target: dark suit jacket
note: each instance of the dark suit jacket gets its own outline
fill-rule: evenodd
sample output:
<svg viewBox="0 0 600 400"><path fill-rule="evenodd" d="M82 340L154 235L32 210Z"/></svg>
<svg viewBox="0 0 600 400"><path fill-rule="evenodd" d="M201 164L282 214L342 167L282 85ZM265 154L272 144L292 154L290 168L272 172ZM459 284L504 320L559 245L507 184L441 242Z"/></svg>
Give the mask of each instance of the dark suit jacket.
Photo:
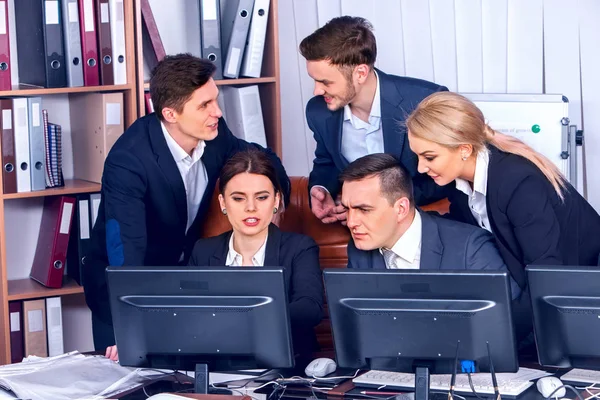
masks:
<svg viewBox="0 0 600 400"><path fill-rule="evenodd" d="M186 262L199 235L202 222L208 209L221 168L229 157L237 151L260 146L248 143L233 136L223 119L219 120L218 137L207 142L202 158L208 178L208 183L194 222L186 234L187 216L187 202L184 184L175 161L166 143L159 119L153 113L137 120L114 144L105 162L102 180L101 202L97 219L92 234L91 250L83 273L86 301L95 317L106 324L112 325L105 274L105 266L161 266L178 265L182 251ZM290 182L278 157L269 150L265 150L272 158L284 191L285 198L289 200ZM114 338L108 338L97 343L114 344Z"/></svg>
<svg viewBox="0 0 600 400"><path fill-rule="evenodd" d="M488 146L491 154L488 169L488 178L486 198L487 211L492 231L501 254L513 277L522 288L526 288L525 266L530 264L545 265L577 265L592 266L598 264L600 249L600 216L582 196L568 183L564 203L560 200L553 187L540 170L533 164L521 156L503 152L493 146ZM450 218L476 225L477 223L469 209L467 195L457 190L451 195Z"/></svg>
<svg viewBox="0 0 600 400"><path fill-rule="evenodd" d="M274 224L270 224L265 252L264 266L271 267L284 267L289 303L289 308L293 339L295 353L305 359L309 359L313 351L317 349L317 343L314 328L321 320L323 316L323 286L322 275L319 262L319 248L312 238L298 233L282 232ZM225 266L232 230L215 237L200 239L195 245L188 265L201 266Z"/></svg>
<svg viewBox="0 0 600 400"><path fill-rule="evenodd" d="M415 109L419 102L432 93L448 89L444 87L427 81L412 78L389 75L377 70L380 85L381 107L381 119L384 141L384 151L396 157L399 161L409 172L413 178L415 190L415 200L418 205L426 204L445 197L454 185L443 187L438 186L427 175L417 173L417 157L410 149L406 132L403 123L408 115ZM335 199L341 188L338 177L341 172L349 163L341 153L342 133L344 114L343 108L334 112L330 112L322 96L315 96L308 103L306 109L306 116L309 127L312 131L316 142L315 156L312 170L309 177L309 190L316 185L323 185Z"/></svg>

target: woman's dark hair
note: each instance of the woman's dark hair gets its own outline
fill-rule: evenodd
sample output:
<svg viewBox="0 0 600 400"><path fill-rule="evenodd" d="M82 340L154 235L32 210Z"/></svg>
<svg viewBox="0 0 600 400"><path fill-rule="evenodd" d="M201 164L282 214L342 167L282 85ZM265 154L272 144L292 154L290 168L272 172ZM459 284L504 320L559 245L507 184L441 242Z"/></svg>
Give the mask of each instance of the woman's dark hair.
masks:
<svg viewBox="0 0 600 400"><path fill-rule="evenodd" d="M248 149L235 154L226 162L221 171L219 181L219 191L222 195L227 184L234 176L243 173L248 173L262 175L268 178L274 186L275 193L281 192L281 186L279 182L275 168L267 154L257 149Z"/></svg>

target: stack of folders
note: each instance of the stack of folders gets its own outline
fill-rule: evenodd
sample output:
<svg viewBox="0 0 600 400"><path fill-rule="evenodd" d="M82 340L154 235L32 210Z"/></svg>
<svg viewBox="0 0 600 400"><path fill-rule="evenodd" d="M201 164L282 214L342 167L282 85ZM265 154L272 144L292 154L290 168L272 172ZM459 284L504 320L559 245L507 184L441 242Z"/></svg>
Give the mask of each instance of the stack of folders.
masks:
<svg viewBox="0 0 600 400"><path fill-rule="evenodd" d="M47 110L42 110L44 130L45 152L45 179L46 187L50 188L64 186L64 182L62 170L62 129L60 125L49 123Z"/></svg>
<svg viewBox="0 0 600 400"><path fill-rule="evenodd" d="M47 88L127 84L125 43L124 6L123 0L19 0L14 2L14 16L9 14L8 2L0 1L0 15L4 15L4 21L0 17L0 62L6 63L6 68L10 68L10 54L8 34L3 35L9 22L14 18L15 26L8 26L16 37L19 77L19 84ZM0 85L3 85L2 74L11 73L7 70L0 72Z"/></svg>
<svg viewBox="0 0 600 400"><path fill-rule="evenodd" d="M64 353L62 317L62 306L60 297L53 297L44 299L16 301L9 302L10 324L11 363L21 362L23 358L32 355L40 357L55 356Z"/></svg>

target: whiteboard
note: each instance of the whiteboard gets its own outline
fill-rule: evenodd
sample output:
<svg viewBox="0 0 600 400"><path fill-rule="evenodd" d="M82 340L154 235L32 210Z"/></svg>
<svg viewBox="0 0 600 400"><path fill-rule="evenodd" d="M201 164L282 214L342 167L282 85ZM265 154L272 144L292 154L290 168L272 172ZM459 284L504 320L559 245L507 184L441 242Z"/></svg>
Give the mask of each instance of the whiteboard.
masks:
<svg viewBox="0 0 600 400"><path fill-rule="evenodd" d="M556 165L568 180L570 176L569 165L569 159L563 159L560 154L566 149L566 137L563 137L563 130L562 119L568 116L568 99L562 95L548 94L495 94L463 93L461 94L473 101L483 113L488 124L495 130L518 138L549 159Z"/></svg>

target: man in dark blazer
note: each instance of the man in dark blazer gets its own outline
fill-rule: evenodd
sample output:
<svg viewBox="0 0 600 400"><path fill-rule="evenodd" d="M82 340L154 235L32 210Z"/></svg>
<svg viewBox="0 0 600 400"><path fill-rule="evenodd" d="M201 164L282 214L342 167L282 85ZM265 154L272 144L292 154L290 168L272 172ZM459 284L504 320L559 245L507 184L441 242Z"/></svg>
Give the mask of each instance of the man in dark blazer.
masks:
<svg viewBox="0 0 600 400"><path fill-rule="evenodd" d="M279 180L282 184L284 198L289 202L290 182L278 157L270 151L236 138L227 127L217 103L218 90L212 78L215 68L214 63L186 54L165 57L156 67L151 78L151 98L157 112L139 119L114 144L105 162L102 180L101 202L97 219L92 232L92 247L83 272L83 279L86 301L92 312L94 343L97 351L115 344L105 274L106 266L167 266L187 263L194 244L199 237L200 229L211 200L220 169L229 157L237 151L256 146L269 154L277 168Z"/></svg>
<svg viewBox="0 0 600 400"><path fill-rule="evenodd" d="M346 213L336 200L340 191L339 174L349 163L364 155L384 152L394 155L409 172L414 181L416 204L420 205L429 203L447 196L452 187L439 187L427 176L417 172L417 156L409 148L404 120L423 98L434 92L448 89L434 83L412 78L389 75L374 68L377 52L376 42L370 23L363 18L344 16L333 19L303 40L300 45L300 52L307 61L307 70L315 82L314 96L308 103L306 109L307 121L316 141L315 157L309 179L311 207L314 214L325 223L346 220Z"/></svg>
<svg viewBox="0 0 600 400"><path fill-rule="evenodd" d="M289 313L295 352L297 356L296 365L305 365L312 360L312 355L318 348L314 327L321 321L323 314L323 287L322 274L319 263L319 248L313 239L308 236L296 233L281 231L275 224L269 224L263 265L267 267L285 267L285 280L289 301ZM195 266L210 266L221 267L227 265L230 241L233 231L229 231L218 236L199 240L194 247L189 264Z"/></svg>

